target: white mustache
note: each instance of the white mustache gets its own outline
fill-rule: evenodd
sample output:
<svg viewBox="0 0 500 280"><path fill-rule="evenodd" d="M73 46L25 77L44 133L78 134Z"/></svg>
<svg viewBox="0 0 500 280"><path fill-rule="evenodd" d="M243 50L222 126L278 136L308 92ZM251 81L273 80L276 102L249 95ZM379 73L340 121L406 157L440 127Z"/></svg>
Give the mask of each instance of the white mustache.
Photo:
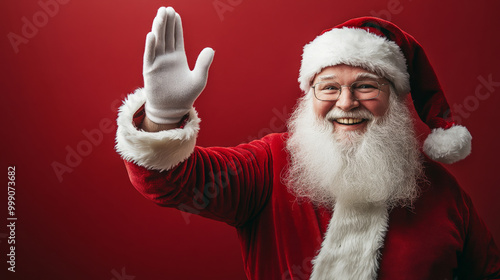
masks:
<svg viewBox="0 0 500 280"><path fill-rule="evenodd" d="M374 117L372 113L365 109L357 109L353 111L349 111L347 112L335 107L333 109L329 111L325 117L325 119L329 120L333 120L341 118L357 118L370 120L374 118Z"/></svg>

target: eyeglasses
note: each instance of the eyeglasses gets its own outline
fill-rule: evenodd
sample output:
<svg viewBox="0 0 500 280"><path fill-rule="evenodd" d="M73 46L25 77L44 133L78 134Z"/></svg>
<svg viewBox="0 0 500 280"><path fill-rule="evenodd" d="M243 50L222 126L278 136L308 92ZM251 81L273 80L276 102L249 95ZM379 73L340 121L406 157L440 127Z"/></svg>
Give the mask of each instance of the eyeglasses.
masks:
<svg viewBox="0 0 500 280"><path fill-rule="evenodd" d="M323 101L334 101L338 100L340 96L342 91L342 87L348 87L350 91L354 96L355 100L367 100L377 98L380 93L380 87L388 84L382 83L382 84L376 81L369 80L367 81L356 81L349 85L342 85L336 82L330 81L321 82L317 83L313 86L314 94L317 99Z"/></svg>

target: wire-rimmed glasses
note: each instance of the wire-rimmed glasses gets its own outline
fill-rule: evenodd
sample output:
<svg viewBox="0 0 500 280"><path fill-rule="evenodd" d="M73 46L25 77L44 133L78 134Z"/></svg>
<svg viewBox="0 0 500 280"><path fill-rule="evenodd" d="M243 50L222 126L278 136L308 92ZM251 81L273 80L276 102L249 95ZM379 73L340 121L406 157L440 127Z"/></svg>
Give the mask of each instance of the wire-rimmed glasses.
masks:
<svg viewBox="0 0 500 280"><path fill-rule="evenodd" d="M348 87L356 100L366 100L373 99L377 98L380 93L380 87L387 84L382 83L372 80L365 80L363 81L356 81L349 85L342 85L337 82L331 81L325 81L316 83L313 87L315 97L319 100L324 101L334 101L338 100L342 92L342 87Z"/></svg>

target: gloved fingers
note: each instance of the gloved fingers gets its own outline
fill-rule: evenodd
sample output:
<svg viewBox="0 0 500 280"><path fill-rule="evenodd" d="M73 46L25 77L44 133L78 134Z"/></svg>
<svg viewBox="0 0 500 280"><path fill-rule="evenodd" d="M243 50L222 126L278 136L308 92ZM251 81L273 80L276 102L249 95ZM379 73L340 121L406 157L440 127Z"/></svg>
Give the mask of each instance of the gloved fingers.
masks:
<svg viewBox="0 0 500 280"><path fill-rule="evenodd" d="M150 65L154 62L155 56L156 39L154 34L153 32L149 32L146 37L145 49L144 53L143 62L143 69L147 69L145 68Z"/></svg>
<svg viewBox="0 0 500 280"><path fill-rule="evenodd" d="M200 78L206 81L208 75L208 71L211 64L213 60L214 54L214 50L211 48L207 47L201 51L197 59L193 72L195 76Z"/></svg>
<svg viewBox="0 0 500 280"><path fill-rule="evenodd" d="M166 12L166 8L164 7L160 7L162 8L159 8L156 16L154 20L153 21L152 32L154 33L156 40L156 47L155 49L156 55L160 55L165 53L165 34Z"/></svg>
<svg viewBox="0 0 500 280"><path fill-rule="evenodd" d="M172 52L176 49L174 49L175 43L175 32L176 18L176 14L175 10L171 7L167 7L169 8L166 8L166 24L164 36L165 36L165 51L168 52Z"/></svg>
<svg viewBox="0 0 500 280"><path fill-rule="evenodd" d="M176 14L175 23L175 50L179 51L183 51L184 50L184 46L183 31L181 18L179 14Z"/></svg>

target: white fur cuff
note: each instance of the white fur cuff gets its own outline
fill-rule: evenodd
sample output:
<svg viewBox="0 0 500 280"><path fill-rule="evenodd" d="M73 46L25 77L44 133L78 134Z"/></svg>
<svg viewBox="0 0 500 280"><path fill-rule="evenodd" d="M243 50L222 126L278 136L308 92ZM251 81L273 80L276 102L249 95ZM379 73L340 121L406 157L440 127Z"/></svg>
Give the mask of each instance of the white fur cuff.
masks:
<svg viewBox="0 0 500 280"><path fill-rule="evenodd" d="M425 141L423 147L424 152L432 159L443 163L450 164L463 159L469 155L471 151L471 143L472 137L468 130L464 126L456 125L448 129L437 128L432 130Z"/></svg>
<svg viewBox="0 0 500 280"><path fill-rule="evenodd" d="M117 122L118 125L116 137L116 144L115 148L122 158L136 164L150 169L169 170L188 158L193 152L198 134L200 121L194 108L189 112L189 119L183 128L168 130L157 132L146 132L138 129L133 123L133 116L141 107L145 103L146 97L142 88L137 90L132 94L128 95L123 104L119 110Z"/></svg>

